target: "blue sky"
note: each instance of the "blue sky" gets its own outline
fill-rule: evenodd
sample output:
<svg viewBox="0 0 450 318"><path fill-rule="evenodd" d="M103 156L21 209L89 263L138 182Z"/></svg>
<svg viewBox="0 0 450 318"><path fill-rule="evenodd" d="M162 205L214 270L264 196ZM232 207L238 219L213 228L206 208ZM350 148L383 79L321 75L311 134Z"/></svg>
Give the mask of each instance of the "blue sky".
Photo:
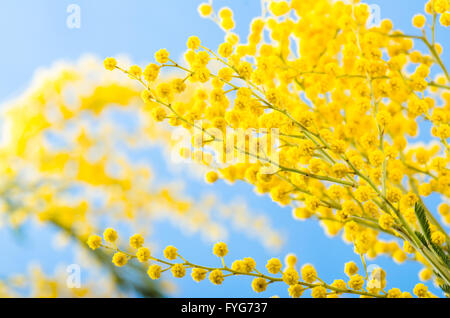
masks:
<svg viewBox="0 0 450 318"><path fill-rule="evenodd" d="M213 22L200 18L197 13L198 0L172 0L158 1L130 0L126 1L112 0L8 0L0 2L0 38L3 44L0 53L0 103L18 95L27 87L36 69L49 66L56 60L75 60L87 52L102 57L126 53L134 62L144 64L152 60L154 51L166 47L173 56L180 56L185 48L187 37L197 34L208 47L216 48L223 38L223 33ZM269 257L283 257L286 253L293 252L297 254L301 263L313 263L322 279L329 281L344 277L343 268L345 262L351 260L358 262L358 256L339 238L328 239L316 222L297 222L292 220L290 209L280 207L272 203L269 198L256 196L248 185L241 183L230 186L221 181L213 186L198 184L187 189L193 197L200 198L206 191L213 191L219 194L222 201L232 200L244 193L248 204L258 211L268 215L277 229L282 230L288 242L281 251L275 253L266 250L255 242L247 239L241 233L233 232L229 242L232 260L252 255L261 267ZM50 246L53 230L27 225L27 235L20 240L8 229L0 227L0 247L6 256L0 264L0 277L13 273L25 272L27 263L34 261L41 263L46 272L51 273L57 264L72 262L71 249L53 251ZM256 296L251 290L250 280L233 278L226 280L221 288L206 281L197 284L187 277L177 281L179 297L246 297L279 295L286 296L286 289L282 284L270 286L266 292ZM200 242L197 236L185 237L169 224L162 223L157 226L154 237L160 245L175 244L185 257L202 264L214 264L218 260L211 255L211 244ZM382 17L393 19L395 27L410 33L418 33L410 25L412 14L423 11L424 0L373 0L368 3L379 5ZM388 286L410 291L418 280L416 274L421 267L413 263L398 265L383 256L369 263L382 266L388 272ZM224 1L215 1L215 9L227 4L234 10L237 24L236 32L243 37L247 36L248 25L252 18L260 12L260 0ZM153 153L144 154L158 168L157 177L163 181L179 178L181 174L168 170L161 155ZM68 5L73 3L81 7L81 29L69 29L66 25ZM449 43L449 32L439 28L437 42ZM437 200L430 199L430 206L435 207ZM449 54L444 52L444 61L449 61ZM189 182L199 182L195 180L185 180ZM195 244L198 248L192 249Z"/></svg>

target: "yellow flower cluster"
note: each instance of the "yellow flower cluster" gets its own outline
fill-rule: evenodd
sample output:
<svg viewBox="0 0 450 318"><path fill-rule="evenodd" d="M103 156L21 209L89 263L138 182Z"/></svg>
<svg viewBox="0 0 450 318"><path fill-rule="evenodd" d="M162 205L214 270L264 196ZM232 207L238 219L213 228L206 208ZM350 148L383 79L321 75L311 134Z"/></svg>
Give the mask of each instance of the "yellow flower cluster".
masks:
<svg viewBox="0 0 450 318"><path fill-rule="evenodd" d="M450 269L448 265L449 237L442 224L424 204L424 198L435 193L450 198L450 85L450 77L441 57L443 48L436 40L436 20L448 27L449 7L447 0L427 1L424 14L413 16L412 22L415 27L425 30L427 15L432 19L431 34L410 35L393 29L393 22L386 19L378 26L368 26L369 8L365 3L322 0L314 1L270 1L268 15L254 18L247 41L242 41L231 30L235 27L231 8L222 8L215 14L211 4L203 4L198 8L201 15L210 18L226 31L225 41L219 45L217 52L204 46L196 36L188 40L184 64L172 60L164 48L155 54L156 64L151 63L146 68L177 68L185 74L182 78L155 85L150 81L134 76L145 88L145 100L157 122L167 120L171 126L183 126L193 137L192 148L183 151L211 169L206 175L207 182L215 182L218 177L231 182L243 180L253 185L258 193L267 194L280 205L293 207L293 214L296 219L317 218L331 236L343 231L345 240L353 242L357 254L373 258L381 254L387 254L400 263L411 257L437 273L434 277L437 285L450 287ZM229 143L238 129L258 131L278 129L278 146L267 152L251 147L251 136L242 144ZM426 145L408 144L408 139L419 136L421 120L431 125L432 140ZM210 149L245 159L214 162L209 153ZM273 144L275 137L267 133L254 137L256 144ZM448 203L442 203L439 210L445 223L449 225L450 217ZM356 275L349 284L356 290L362 288L363 278ZM392 236L394 241L385 243L379 237L380 232ZM416 42L423 43L429 52L422 52L414 48ZM442 74L431 79L430 70L437 67ZM291 295L301 295L300 287L292 287ZM219 68L208 65L212 59L220 62ZM287 281L296 281L295 273L289 273ZM116 67L131 76L134 70ZM405 251L399 246L398 240L407 243ZM108 68L116 64L107 59L104 64ZM313 295L323 295L323 289L316 289ZM211 129L219 130L222 134L211 133ZM260 280L254 286L263 286ZM191 90L195 93L185 96Z"/></svg>
<svg viewBox="0 0 450 318"><path fill-rule="evenodd" d="M297 298L303 295L304 291L310 290L312 298L337 298L344 294L352 294L367 298L409 298L413 296L408 292L402 292L396 287L385 292L386 282L386 274L383 269L377 267L371 273L367 272L364 258L362 258L365 271L365 276L358 274L359 269L353 261L346 263L344 271L349 277L348 283L342 279L334 280L330 285L320 279L314 266L310 264L304 264L299 271L296 267L298 258L292 254L287 255L285 259L285 268L280 260L275 258L269 259L266 265L269 276L258 270L256 262L250 257L234 261L231 267L226 265L224 258L228 253L228 246L223 242L217 242L213 248L213 254L221 259L222 267L203 266L192 263L180 255L177 248L173 246L167 246L164 251L165 260L152 256L147 248L141 248L136 253L123 251L114 244L102 245L104 248L113 250L112 262L119 267L126 265L127 261L137 258L140 262L144 261L139 256L141 249L148 251L147 257L144 262L148 264L147 274L153 281L161 278L162 273L170 270L174 278L184 278L187 270L191 270L191 278L198 283L208 277L211 283L215 285L221 285L229 276L247 276L252 277L251 288L258 293L266 291L269 285L273 283L283 283L287 285L288 292L291 297ZM437 297L429 292L427 287L421 283L414 287L414 293L417 297L424 298ZM93 235L87 240L89 244L100 236ZM421 276L425 280L432 274L423 272ZM103 233L107 236L112 229L108 229ZM133 244L129 244L132 249Z"/></svg>
<svg viewBox="0 0 450 318"><path fill-rule="evenodd" d="M59 228L58 244L66 244L69 238L88 244L82 244L94 260L99 258L91 251L102 246L102 236L87 236L95 231L105 214L116 222L127 222L135 232L141 233L130 238L130 246L135 249L138 260L144 263L150 258L150 250L143 247L143 235L150 232L155 219L169 220L174 224L199 234L211 242L225 238L228 230L224 220L232 220L233 215L225 214L219 218L212 214L213 209L224 210L229 207L212 196L201 202L186 196L178 186L156 183L150 166L133 162L117 148L120 142L131 147L144 144L148 145L149 140L159 140L170 147L174 145L170 131L157 125L151 117L150 111L140 99L140 88L118 74L104 71L100 61L91 57L85 57L74 64L60 63L37 75L30 88L19 97L6 103L4 110L1 115L3 140L0 149L0 169L2 173L1 192L9 194L0 199L0 216L2 224L19 229L26 221L36 221L44 226ZM256 239L266 246L275 248L281 245L280 235L268 221L252 224L258 216L242 204L238 207L250 225L248 236ZM111 112L124 112L142 119L142 124L131 134L118 127L110 117ZM150 67L141 73L138 67L133 67L133 77L156 78L155 68ZM103 238L104 242L112 244L117 243L117 232L108 229ZM110 71L118 66L114 58L108 58L104 66ZM115 258L115 263L123 266L130 260L119 253ZM105 294L97 292L85 295L118 295L105 286ZM116 289L123 278L115 278L109 283ZM60 289L55 295L66 295ZM183 86L177 81L177 87ZM258 235L252 234L258 230Z"/></svg>

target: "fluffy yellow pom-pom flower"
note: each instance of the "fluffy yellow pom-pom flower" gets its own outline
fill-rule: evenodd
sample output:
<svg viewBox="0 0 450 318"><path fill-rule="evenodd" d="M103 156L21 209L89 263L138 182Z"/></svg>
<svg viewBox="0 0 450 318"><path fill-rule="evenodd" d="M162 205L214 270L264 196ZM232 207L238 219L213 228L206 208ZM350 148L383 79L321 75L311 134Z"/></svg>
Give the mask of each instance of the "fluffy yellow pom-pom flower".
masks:
<svg viewBox="0 0 450 318"><path fill-rule="evenodd" d="M96 235L92 235L88 237L87 243L90 248L94 250L100 247L102 243L102 238L100 236Z"/></svg>
<svg viewBox="0 0 450 318"><path fill-rule="evenodd" d="M169 52L165 49L161 49L155 53L155 59L158 63L163 64L167 63L169 59Z"/></svg>
<svg viewBox="0 0 450 318"><path fill-rule="evenodd" d="M170 260L174 260L178 257L177 248L173 246L167 246L164 251L164 257Z"/></svg>
<svg viewBox="0 0 450 318"><path fill-rule="evenodd" d="M267 263L266 267L270 274L275 274L279 273L282 267L282 264L280 260L276 258L271 258Z"/></svg>
<svg viewBox="0 0 450 318"><path fill-rule="evenodd" d="M213 254L217 256L218 257L223 257L227 255L228 251L228 249L226 243L220 242L218 243L216 243L213 248Z"/></svg>
<svg viewBox="0 0 450 318"><path fill-rule="evenodd" d="M258 293L262 292L266 290L268 284L266 280L267 279L265 279L261 277L257 277L259 278L255 278L252 282L252 287L254 291Z"/></svg>
<svg viewBox="0 0 450 318"><path fill-rule="evenodd" d="M105 69L111 71L115 69L117 65L117 62L115 58L109 57L104 59L104 65Z"/></svg>
<svg viewBox="0 0 450 318"><path fill-rule="evenodd" d="M317 280L317 273L315 269L312 265L308 264L305 264L301 269L302 278L305 282L310 283L312 283Z"/></svg>
<svg viewBox="0 0 450 318"><path fill-rule="evenodd" d="M147 271L148 276L153 280L156 280L160 278L161 277L161 273L162 269L161 266L160 266L156 264L152 264L154 265L150 265Z"/></svg>
<svg viewBox="0 0 450 318"><path fill-rule="evenodd" d="M129 240L129 243L131 247L137 249L143 246L144 242L144 240L143 236L139 234L134 234L136 235L131 236Z"/></svg>
<svg viewBox="0 0 450 318"><path fill-rule="evenodd" d="M187 46L189 49L196 50L199 48L201 43L200 39L196 36L190 36L187 42Z"/></svg>
<svg viewBox="0 0 450 318"><path fill-rule="evenodd" d="M171 271L174 277L179 278L180 278L184 277L186 273L186 269L184 265L182 264L176 264L171 267Z"/></svg>
<svg viewBox="0 0 450 318"><path fill-rule="evenodd" d="M200 14L202 17L206 17L211 15L213 11L213 9L211 5L207 3L203 3L199 5L198 10Z"/></svg>
<svg viewBox="0 0 450 318"><path fill-rule="evenodd" d="M110 228L109 228L105 230L103 234L104 239L108 242L113 243L118 239L118 235L116 231L114 229Z"/></svg>
<svg viewBox="0 0 450 318"><path fill-rule="evenodd" d="M194 281L199 282L205 279L206 278L207 270L200 268L193 268L192 270L191 277L192 277Z"/></svg>
<svg viewBox="0 0 450 318"><path fill-rule="evenodd" d="M218 172L213 171L209 171L205 176L206 182L211 183L213 183L217 181L219 177L217 173Z"/></svg>
<svg viewBox="0 0 450 318"><path fill-rule="evenodd" d="M213 284L217 285L221 285L224 280L224 275L222 271L218 269L211 271L210 276L209 274L209 279Z"/></svg>
<svg viewBox="0 0 450 318"><path fill-rule="evenodd" d="M121 252L118 252L113 255L112 261L116 266L121 267L127 264L128 260L128 256L125 254Z"/></svg>
<svg viewBox="0 0 450 318"><path fill-rule="evenodd" d="M140 247L142 248L139 248L136 254L136 256L140 262L145 262L149 260L151 256L151 253L149 249L144 247Z"/></svg>

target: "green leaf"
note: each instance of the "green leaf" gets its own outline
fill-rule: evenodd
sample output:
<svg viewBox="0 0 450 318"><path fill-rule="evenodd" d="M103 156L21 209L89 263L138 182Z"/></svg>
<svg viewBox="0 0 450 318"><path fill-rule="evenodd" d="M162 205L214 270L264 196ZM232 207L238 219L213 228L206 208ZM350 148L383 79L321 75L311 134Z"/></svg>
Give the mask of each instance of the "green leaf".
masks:
<svg viewBox="0 0 450 318"><path fill-rule="evenodd" d="M426 214L425 210L422 204L418 203L415 204L415 208L414 210L418 220L421 229L423 234L429 243L430 241L431 243L431 232L428 220Z"/></svg>
<svg viewBox="0 0 450 318"><path fill-rule="evenodd" d="M442 285L440 285L440 287L446 294L450 295L450 285L444 284Z"/></svg>
<svg viewBox="0 0 450 318"><path fill-rule="evenodd" d="M435 244L431 242L431 246L436 253L443 262L447 267L450 267L450 258L441 247L436 244Z"/></svg>
<svg viewBox="0 0 450 318"><path fill-rule="evenodd" d="M422 243L427 247L428 247L428 243L426 239L422 233L417 231L415 231L416 236L417 236Z"/></svg>
<svg viewBox="0 0 450 318"><path fill-rule="evenodd" d="M441 274L434 270L433 271L434 275L437 277L442 279L442 278Z"/></svg>

